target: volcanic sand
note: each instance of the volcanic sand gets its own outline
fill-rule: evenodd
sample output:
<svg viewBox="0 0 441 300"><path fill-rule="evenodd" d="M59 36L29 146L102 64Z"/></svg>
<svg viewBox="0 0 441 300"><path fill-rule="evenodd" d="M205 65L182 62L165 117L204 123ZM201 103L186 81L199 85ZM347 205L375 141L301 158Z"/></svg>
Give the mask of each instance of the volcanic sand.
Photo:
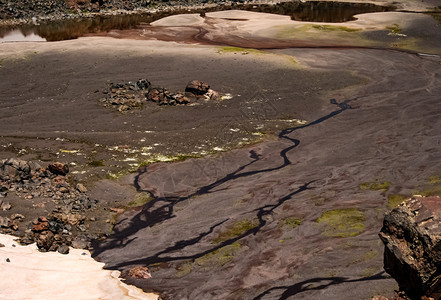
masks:
<svg viewBox="0 0 441 300"><path fill-rule="evenodd" d="M2 142L1 154L5 157L20 154L25 159L74 161L72 169L77 179L86 183L95 197L104 202L117 205L144 191L155 198L143 207L129 210L120 215L110 238L94 244L93 256L109 268L121 270L124 277L131 266L148 265L152 274L152 279L127 279L128 283L173 299L331 299L365 299L377 294L391 294L397 285L382 270L382 246L377 234L388 206L388 195L409 195L428 184L429 179L440 175L439 130L440 59L392 50L356 49L288 49L268 51L255 51L214 46L99 38L82 38L78 40L53 43L2 44L0 131ZM217 102L201 102L197 105L181 107L159 107L152 103L125 114L103 107L99 101L107 82L133 81L143 77L172 90L182 90L191 78L206 81L216 90L233 98ZM176 157L183 153L210 156L173 163L159 163L140 168L138 172L113 180L102 179L108 174L129 168L129 162L142 163L144 159L160 154ZM239 145L243 148L226 152L220 149ZM19 212L19 201L7 214ZM257 136L263 139L260 143L247 145ZM103 165L95 168L91 161L101 161Z"/></svg>

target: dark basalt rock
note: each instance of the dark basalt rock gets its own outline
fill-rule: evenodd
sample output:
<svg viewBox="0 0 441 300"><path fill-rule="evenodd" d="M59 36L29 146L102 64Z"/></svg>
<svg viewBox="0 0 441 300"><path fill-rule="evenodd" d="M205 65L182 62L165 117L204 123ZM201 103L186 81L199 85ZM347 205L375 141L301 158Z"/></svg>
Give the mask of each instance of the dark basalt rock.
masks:
<svg viewBox="0 0 441 300"><path fill-rule="evenodd" d="M69 172L69 168L67 164L64 164L59 162L55 162L55 163L49 165L48 168L49 171L54 174L57 175L65 176Z"/></svg>
<svg viewBox="0 0 441 300"><path fill-rule="evenodd" d="M15 158L11 158L0 161L0 180L21 181L29 178L31 169L30 165L25 161ZM4 191L3 186L1 191Z"/></svg>
<svg viewBox="0 0 441 300"><path fill-rule="evenodd" d="M398 283L401 290L405 291L412 299L420 299L423 297L432 297L435 299L441 299L441 197L436 196L426 197L415 196L393 210L385 216L383 226L380 233L380 237L385 246L384 259L384 268Z"/></svg>
<svg viewBox="0 0 441 300"><path fill-rule="evenodd" d="M210 87L207 83L196 80L191 80L187 85L185 89L185 92L191 94L195 96L201 96L207 93Z"/></svg>

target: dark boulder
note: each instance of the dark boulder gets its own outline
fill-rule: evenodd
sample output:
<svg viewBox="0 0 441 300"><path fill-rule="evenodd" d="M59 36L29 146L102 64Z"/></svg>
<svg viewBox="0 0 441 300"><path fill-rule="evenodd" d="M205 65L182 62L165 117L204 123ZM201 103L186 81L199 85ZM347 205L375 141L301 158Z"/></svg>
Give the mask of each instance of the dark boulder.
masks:
<svg viewBox="0 0 441 300"><path fill-rule="evenodd" d="M185 92L191 94L195 96L201 96L207 93L210 87L208 84L197 80L191 80L187 85L185 89Z"/></svg>
<svg viewBox="0 0 441 300"><path fill-rule="evenodd" d="M401 290L405 291L411 298L420 299L423 297L432 297L435 299L441 299L441 197L436 196L426 197L415 196L393 210L385 216L382 230L381 228L380 237L385 246L384 259L384 268L398 283Z"/></svg>
<svg viewBox="0 0 441 300"><path fill-rule="evenodd" d="M151 84L148 80L144 79L139 79L136 84L138 88L138 89L143 90L148 90L151 85Z"/></svg>
<svg viewBox="0 0 441 300"><path fill-rule="evenodd" d="M54 174L57 175L65 176L69 172L69 168L67 164L64 164L59 162L55 162L55 163L49 165L48 168L49 171Z"/></svg>

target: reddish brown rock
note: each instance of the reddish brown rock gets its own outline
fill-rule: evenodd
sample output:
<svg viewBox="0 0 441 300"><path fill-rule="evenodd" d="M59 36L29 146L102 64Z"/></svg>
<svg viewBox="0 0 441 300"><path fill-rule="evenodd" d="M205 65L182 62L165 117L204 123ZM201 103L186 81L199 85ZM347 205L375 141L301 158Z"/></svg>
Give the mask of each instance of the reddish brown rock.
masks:
<svg viewBox="0 0 441 300"><path fill-rule="evenodd" d="M428 197L424 197L414 196L385 216L382 230L381 228L380 237L385 246L384 259L384 268L398 283L401 289L407 293L411 298L420 299L424 296L439 299L441 298L441 197L436 196Z"/></svg>
<svg viewBox="0 0 441 300"><path fill-rule="evenodd" d="M151 277L151 275L147 267L139 266L138 266L129 270L129 276L133 278L144 279L152 278Z"/></svg>
<svg viewBox="0 0 441 300"><path fill-rule="evenodd" d="M49 229L49 224L48 220L44 217L39 217L37 221L36 219L33 223L32 230L34 232L40 232L45 231Z"/></svg>
<svg viewBox="0 0 441 300"><path fill-rule="evenodd" d="M57 175L65 176L69 172L69 168L67 164L64 164L59 162L55 162L55 163L49 165L48 168L49 171L54 174Z"/></svg>
<svg viewBox="0 0 441 300"><path fill-rule="evenodd" d="M146 96L147 100L158 103L164 102L166 98L167 99L168 92L166 89L162 88L154 88L146 94Z"/></svg>
<svg viewBox="0 0 441 300"><path fill-rule="evenodd" d="M185 92L188 93L192 94L196 96L201 96L207 93L210 87L207 83L196 80L193 80L189 82L186 87Z"/></svg>

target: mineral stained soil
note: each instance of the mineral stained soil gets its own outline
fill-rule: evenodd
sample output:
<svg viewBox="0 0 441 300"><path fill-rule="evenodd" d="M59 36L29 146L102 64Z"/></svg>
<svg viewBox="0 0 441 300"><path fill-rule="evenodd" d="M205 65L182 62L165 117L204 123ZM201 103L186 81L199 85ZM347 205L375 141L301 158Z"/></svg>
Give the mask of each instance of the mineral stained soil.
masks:
<svg viewBox="0 0 441 300"><path fill-rule="evenodd" d="M141 195L149 198L146 205L120 212L109 238L94 243L93 257L125 275L134 266L148 266L152 275L150 279L127 278L126 282L159 294L165 299L369 299L376 294L391 295L398 286L383 270L382 258L383 247L378 237L384 214L390 207L393 194L404 196L439 188L435 185L440 175L440 129L441 59L435 55L423 55L398 49L336 48L297 48L293 46L270 50L250 50L215 44L215 40L203 43L124 39L93 37L53 43L8 43L0 45L0 128L2 157L17 156L29 160L74 162L72 169L76 179L87 184L91 194L101 201L117 206ZM161 107L149 102L141 109L122 114L102 106L99 100L108 82L134 81L144 77L157 85L181 91L192 78L208 82L212 88L229 97L219 102L205 102L192 106ZM171 163L148 164L149 159L162 158L179 159L183 154L202 157ZM246 47L250 36L261 36L245 30L242 46L239 34L234 37L234 47ZM418 41L419 53L425 42Z"/></svg>

